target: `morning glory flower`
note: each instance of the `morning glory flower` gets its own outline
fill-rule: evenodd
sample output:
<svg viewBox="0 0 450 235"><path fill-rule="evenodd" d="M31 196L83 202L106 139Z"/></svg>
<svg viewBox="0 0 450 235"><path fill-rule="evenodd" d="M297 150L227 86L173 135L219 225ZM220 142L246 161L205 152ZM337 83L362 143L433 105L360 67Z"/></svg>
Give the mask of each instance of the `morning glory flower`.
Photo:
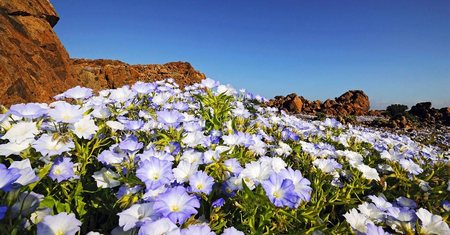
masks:
<svg viewBox="0 0 450 235"><path fill-rule="evenodd" d="M32 192L22 192L17 199L17 200L11 207L11 216L15 218L15 217L19 216L19 214L23 216L24 217L28 217L31 213L35 212L38 207L40 203L44 198L44 196L43 195Z"/></svg>
<svg viewBox="0 0 450 235"><path fill-rule="evenodd" d="M143 148L143 143L139 142L138 142L137 138L136 138L132 136L125 140L119 143L119 148L125 152L129 153L130 154L134 154Z"/></svg>
<svg viewBox="0 0 450 235"><path fill-rule="evenodd" d="M0 144L0 156L6 156L15 155L19 155L23 150L27 149L34 140L35 139L28 139L20 143L10 142L9 142L5 144Z"/></svg>
<svg viewBox="0 0 450 235"><path fill-rule="evenodd" d="M139 81L133 85L131 89L137 93L142 94L147 94L155 90L156 89L156 85L153 83L147 83Z"/></svg>
<svg viewBox="0 0 450 235"><path fill-rule="evenodd" d="M399 206L406 207L414 209L417 207L417 203L415 201L405 197L401 196L396 199L396 202Z"/></svg>
<svg viewBox="0 0 450 235"><path fill-rule="evenodd" d="M38 130L35 122L20 122L13 124L9 130L1 137L1 139L16 143L20 143L28 139L33 139L39 132Z"/></svg>
<svg viewBox="0 0 450 235"><path fill-rule="evenodd" d="M20 170L13 168L9 169L4 166L6 165L0 164L0 190L2 190L6 192L9 192L13 187L16 180L20 178Z"/></svg>
<svg viewBox="0 0 450 235"><path fill-rule="evenodd" d="M244 233L240 231L233 227L228 228L224 229L223 233L221 234L224 235L244 235Z"/></svg>
<svg viewBox="0 0 450 235"><path fill-rule="evenodd" d="M210 227L206 224L207 225L203 225L193 224L195 225L190 225L188 228L181 230L181 234L184 235L216 235L216 233L212 232Z"/></svg>
<svg viewBox="0 0 450 235"><path fill-rule="evenodd" d="M380 181L380 178L376 169L374 168L372 168L364 164L359 164L361 165L358 165L357 169L362 172L362 176L367 179L369 180L373 180Z"/></svg>
<svg viewBox="0 0 450 235"><path fill-rule="evenodd" d="M108 121L107 120L106 125L109 127L113 130L124 130L125 128L125 126L121 123L117 121Z"/></svg>
<svg viewBox="0 0 450 235"><path fill-rule="evenodd" d="M373 195L369 195L371 196L368 196L377 207L382 210L385 211L392 207L393 205L389 202L388 202L384 196L384 195L377 196Z"/></svg>
<svg viewBox="0 0 450 235"><path fill-rule="evenodd" d="M48 175L52 180L56 180L59 184L62 181L67 180L74 177L74 169L73 171L74 164L69 157L59 157L57 158L56 158L52 166Z"/></svg>
<svg viewBox="0 0 450 235"><path fill-rule="evenodd" d="M198 145L204 145L205 143L206 137L203 133L202 131L193 131L195 132L190 132L185 135L182 141L186 146L191 147L195 147Z"/></svg>
<svg viewBox="0 0 450 235"><path fill-rule="evenodd" d="M202 171L199 171L195 173L189 178L189 183L193 192L199 192L204 193L208 195L212 190L212 186L214 185L214 179Z"/></svg>
<svg viewBox="0 0 450 235"><path fill-rule="evenodd" d="M352 228L359 232L364 233L366 232L367 228L367 224L373 223L363 214L359 213L356 209L353 208L348 212L343 215L348 223L350 224Z"/></svg>
<svg viewBox="0 0 450 235"><path fill-rule="evenodd" d="M96 125L94 121L87 116L74 124L74 128L73 133L80 138L88 139L88 140L92 138L93 135L97 132L99 128Z"/></svg>
<svg viewBox="0 0 450 235"><path fill-rule="evenodd" d="M49 110L48 112L49 116L53 118L56 122L70 123L74 123L77 122L83 118L84 109L83 111L80 107L80 106L76 105L72 105L66 102L58 101L60 102L57 102L53 103L54 108Z"/></svg>
<svg viewBox="0 0 450 235"><path fill-rule="evenodd" d="M204 163L203 162L203 154L202 152L198 152L192 149L187 149L189 150L185 150L180 158L181 161L185 161L191 164L196 164L196 165Z"/></svg>
<svg viewBox="0 0 450 235"><path fill-rule="evenodd" d="M421 228L420 232L423 234L434 234L445 235L443 234L449 235L450 233L450 229L447 223L443 221L441 216L435 215L431 213L427 210L423 208L420 208L416 213L417 217L420 219L421 223Z"/></svg>
<svg viewBox="0 0 450 235"><path fill-rule="evenodd" d="M216 200L212 203L212 207L216 208L221 207L225 204L225 200L222 198L220 198Z"/></svg>
<svg viewBox="0 0 450 235"><path fill-rule="evenodd" d="M144 121L140 120L127 120L124 124L125 129L128 130L133 131L140 130L144 125Z"/></svg>
<svg viewBox="0 0 450 235"><path fill-rule="evenodd" d="M310 186L310 181L302 176L301 172L298 170L294 170L291 168L287 168L289 169L284 169L280 171L280 175L285 178L288 179L292 180L293 183L295 188L294 190L300 198L300 200L306 201L309 202L311 197L312 188Z"/></svg>
<svg viewBox="0 0 450 235"><path fill-rule="evenodd" d="M86 99L92 96L92 89L78 86L71 88L61 94L56 96L55 98L57 99L66 98L79 100Z"/></svg>
<svg viewBox="0 0 450 235"><path fill-rule="evenodd" d="M287 179L277 174L272 174L268 180L261 181L261 184L270 200L275 206L280 207L288 206L290 208L294 208L297 203L299 199L299 195L295 191L295 187L291 179Z"/></svg>
<svg viewBox="0 0 450 235"><path fill-rule="evenodd" d="M135 204L133 205L129 208L117 214L119 217L119 226L123 227L123 230L126 231L136 227L140 227L143 224L148 221L152 221L156 220L159 216L155 211L153 208L153 203L145 203L141 204Z"/></svg>
<svg viewBox="0 0 450 235"><path fill-rule="evenodd" d="M50 156L59 155L65 152L72 150L75 146L72 140L65 141L65 142L60 139L55 139L51 136L47 134L43 134L39 139L32 144L33 148L44 156Z"/></svg>
<svg viewBox="0 0 450 235"><path fill-rule="evenodd" d="M358 206L358 210L367 217L373 220L380 221L382 221L385 215L385 213L379 209L376 205L372 203L364 202L364 203Z"/></svg>
<svg viewBox="0 0 450 235"><path fill-rule="evenodd" d="M322 171L326 173L331 173L336 171L336 169L341 169L342 167L343 166L336 161L337 160L331 159L317 159L313 161L313 164Z"/></svg>
<svg viewBox="0 0 450 235"><path fill-rule="evenodd" d="M172 170L175 178L178 183L182 183L187 182L190 177L196 172L197 172L198 166L197 164L192 164L188 162L184 161L181 161L177 166L177 167Z"/></svg>
<svg viewBox="0 0 450 235"><path fill-rule="evenodd" d="M109 165L122 163L124 159L126 156L126 154L122 153L123 152L117 153L111 150L105 150L101 152L98 157L97 160L103 163L104 164ZM113 147L112 149L114 149Z"/></svg>
<svg viewBox="0 0 450 235"><path fill-rule="evenodd" d="M175 110L170 111L166 110L162 110L164 111L157 111L156 113L158 122L162 123L170 127L176 127L184 120L184 116L182 114Z"/></svg>
<svg viewBox="0 0 450 235"><path fill-rule="evenodd" d="M160 194L156 199L154 206L155 211L162 214L162 216L169 218L173 223L177 223L182 224L190 217L195 214L197 214L197 210L194 208L199 208L200 206L199 200L194 196L192 196L187 193L185 188L181 186L179 186L169 189L164 193Z"/></svg>
<svg viewBox="0 0 450 235"><path fill-rule="evenodd" d="M243 169L240 164L238 160L236 158L233 158L225 160L224 165L225 165L227 170L231 173L235 175L239 175Z"/></svg>
<svg viewBox="0 0 450 235"><path fill-rule="evenodd" d="M111 170L109 169L103 168L99 171L94 172L93 176L92 176L96 181L96 183L98 188L113 188L120 185L121 184L119 180L117 180L121 177L118 174Z"/></svg>
<svg viewBox="0 0 450 235"><path fill-rule="evenodd" d="M136 172L136 176L140 179L146 184L146 188L150 190L158 188L163 185L171 183L173 179L172 170L172 163L168 161L157 159L159 158L151 157L149 159L141 162L140 163Z"/></svg>
<svg viewBox="0 0 450 235"><path fill-rule="evenodd" d="M16 104L11 106L9 110L9 112L13 115L29 119L33 119L41 117L46 114L47 109L43 107L46 107L46 104L32 103L28 103L26 104Z"/></svg>
<svg viewBox="0 0 450 235"><path fill-rule="evenodd" d="M31 183L35 182L39 179L36 175L33 168L31 166L30 160L28 159L24 159L26 160L12 162L9 168L19 169L20 177L14 182L24 186L25 186Z"/></svg>
<svg viewBox="0 0 450 235"><path fill-rule="evenodd" d="M60 235L62 234L67 235L74 235L80 231L81 222L77 219L73 213L67 214L65 211L56 215L48 215L44 217L42 221L37 226L37 235Z"/></svg>
<svg viewBox="0 0 450 235"><path fill-rule="evenodd" d="M110 90L110 94L109 98L119 103L123 103L133 98L133 97L137 94L128 87L127 85L120 88Z"/></svg>
<svg viewBox="0 0 450 235"><path fill-rule="evenodd" d="M158 94L157 94L153 97L152 102L157 105L160 106L164 105L172 96L170 93L166 92L162 92Z"/></svg>
<svg viewBox="0 0 450 235"><path fill-rule="evenodd" d="M269 163L261 161L257 161L255 162L247 163L242 171L239 176L240 178L244 178L245 181L246 179L247 178L252 180L257 182L255 183L259 183L264 180L268 179L273 172L271 165Z"/></svg>
<svg viewBox="0 0 450 235"><path fill-rule="evenodd" d="M373 224L369 224L371 223L367 224L367 226L366 235L390 235L390 233L384 231L382 227L379 227Z"/></svg>
<svg viewBox="0 0 450 235"><path fill-rule="evenodd" d="M401 159L399 162L403 169L404 169L410 173L414 175L417 175L423 172L423 170L420 166L410 159Z"/></svg>
<svg viewBox="0 0 450 235"><path fill-rule="evenodd" d="M279 147L275 149L275 153L280 156L285 156L285 157L289 155L292 152L292 148L287 144L280 141L279 144L278 142Z"/></svg>
<svg viewBox="0 0 450 235"><path fill-rule="evenodd" d="M200 84L201 84L202 87L205 87L211 89L216 87L220 84L219 82L214 80L210 78L205 78L207 79L203 79Z"/></svg>
<svg viewBox="0 0 450 235"><path fill-rule="evenodd" d="M167 218L161 218L161 219L154 221L149 221L142 225L140 229L139 230L138 235L158 235L162 234L167 235L181 235L180 229L171 220Z"/></svg>

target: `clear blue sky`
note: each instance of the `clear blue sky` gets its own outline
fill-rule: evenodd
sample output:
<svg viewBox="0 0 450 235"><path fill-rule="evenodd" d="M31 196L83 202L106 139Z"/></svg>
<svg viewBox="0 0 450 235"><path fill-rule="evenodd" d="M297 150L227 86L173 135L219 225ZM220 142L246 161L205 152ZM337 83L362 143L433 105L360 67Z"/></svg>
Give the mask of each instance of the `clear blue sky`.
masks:
<svg viewBox="0 0 450 235"><path fill-rule="evenodd" d="M309 99L320 99L333 98L350 89L362 89L369 95L373 108L382 108L391 103L402 103L410 105L420 101L432 101L435 107L450 106L450 0L418 1L414 0L396 1L324 1L276 0L268 1L222 0L163 0L159 1L143 0L51 0L61 18L55 29L71 57L118 59L132 64L163 63L173 61L187 61L211 78L231 84L237 88L244 88L269 98L294 92Z"/></svg>

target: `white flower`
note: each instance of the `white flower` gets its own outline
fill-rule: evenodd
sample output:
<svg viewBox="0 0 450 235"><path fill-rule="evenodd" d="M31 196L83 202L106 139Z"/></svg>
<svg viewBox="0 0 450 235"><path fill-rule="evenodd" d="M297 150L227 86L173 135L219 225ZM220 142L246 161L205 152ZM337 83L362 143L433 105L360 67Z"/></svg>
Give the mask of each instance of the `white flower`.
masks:
<svg viewBox="0 0 450 235"><path fill-rule="evenodd" d="M26 160L12 162L9 168L14 168L19 170L21 176L14 182L20 184L23 186L27 185L36 181L39 179L36 175L33 168L31 166L30 160L28 159L24 159Z"/></svg>
<svg viewBox="0 0 450 235"><path fill-rule="evenodd" d="M358 206L359 211L365 215L369 218L375 220L381 221L383 218L385 214L385 213L378 208L375 204L371 203L364 202L364 203Z"/></svg>
<svg viewBox="0 0 450 235"><path fill-rule="evenodd" d="M142 204L135 204L133 205L129 208L117 214L119 217L119 226L123 227L123 231L127 231L137 226L138 222L143 223L146 221L151 221L155 219L155 212L153 209L153 203L144 203Z"/></svg>
<svg viewBox="0 0 450 235"><path fill-rule="evenodd" d="M120 177L118 174L109 169L103 168L99 171L95 172L94 173L92 177L96 180L97 186L99 188L112 188L120 185L120 181L118 180Z"/></svg>
<svg viewBox="0 0 450 235"><path fill-rule="evenodd" d="M74 235L80 230L81 222L77 219L73 213L68 214L63 212L53 216L49 215L45 216L42 221L38 224L37 229L37 235L47 235L51 234L58 235L62 234L67 235Z"/></svg>
<svg viewBox="0 0 450 235"><path fill-rule="evenodd" d="M255 162L247 163L241 173L239 177L244 178L248 178L259 183L264 180L268 179L273 172L271 164L261 161L257 161L259 162Z"/></svg>
<svg viewBox="0 0 450 235"><path fill-rule="evenodd" d="M187 182L190 176L197 171L198 165L196 164L190 164L190 163L185 161L181 161L176 168L173 169L173 174L176 179L177 182L182 183Z"/></svg>
<svg viewBox="0 0 450 235"><path fill-rule="evenodd" d="M376 169L370 167L364 164L360 164L362 165L358 165L357 169L362 172L363 175L362 176L367 179L370 180L375 180L380 181L380 178Z"/></svg>
<svg viewBox="0 0 450 235"><path fill-rule="evenodd" d="M401 167L410 173L416 175L417 175L423 172L423 170L420 166L410 159L401 159L400 162Z"/></svg>
<svg viewBox="0 0 450 235"><path fill-rule="evenodd" d="M123 124L117 121L108 121L107 120L106 125L109 127L113 130L124 130L124 128L125 128Z"/></svg>
<svg viewBox="0 0 450 235"><path fill-rule="evenodd" d="M282 156L286 156L290 154L292 152L292 148L287 144L282 142L283 141L279 141L279 148L276 148L275 151L278 155Z"/></svg>
<svg viewBox="0 0 450 235"><path fill-rule="evenodd" d="M441 216L435 215L434 215L427 210L422 208L420 208L416 213L416 214L421 221L421 233L424 234L450 235L450 230L448 225L443 221Z"/></svg>
<svg viewBox="0 0 450 235"><path fill-rule="evenodd" d="M7 156L13 155L17 155L24 150L27 149L34 140L35 139L28 139L20 143L10 142L5 144L1 144L0 147L0 155Z"/></svg>
<svg viewBox="0 0 450 235"><path fill-rule="evenodd" d="M94 120L91 119L87 116L85 117L74 124L74 131L73 129L74 134L78 136L79 138L90 139L91 139L93 135L97 132L99 128L96 126Z"/></svg>
<svg viewBox="0 0 450 235"><path fill-rule="evenodd" d="M358 231L358 232L365 233L367 229L367 226L365 226L369 223L372 223L364 214L360 213L355 209L354 208L350 210L350 211L343 215L346 219L346 221L350 224L352 228Z"/></svg>
<svg viewBox="0 0 450 235"><path fill-rule="evenodd" d="M8 140L11 142L16 143L20 143L28 139L33 139L39 132L38 130L35 122L18 122L20 123L13 124L9 130L7 131L5 135L1 137L1 139Z"/></svg>
<svg viewBox="0 0 450 235"><path fill-rule="evenodd" d="M188 146L189 147L195 147L198 145L203 145L205 142L206 137L203 133L202 131L194 131L196 132L191 132L187 133L185 137L183 138L182 142Z"/></svg>
<svg viewBox="0 0 450 235"><path fill-rule="evenodd" d="M190 150L186 150L180 158L180 160L188 162L188 163L198 165L203 163L203 154L192 149L188 149Z"/></svg>
<svg viewBox="0 0 450 235"><path fill-rule="evenodd" d="M372 195L368 196L377 207L382 210L385 211L392 207L393 205L386 200L383 194L380 194L380 196L376 196Z"/></svg>

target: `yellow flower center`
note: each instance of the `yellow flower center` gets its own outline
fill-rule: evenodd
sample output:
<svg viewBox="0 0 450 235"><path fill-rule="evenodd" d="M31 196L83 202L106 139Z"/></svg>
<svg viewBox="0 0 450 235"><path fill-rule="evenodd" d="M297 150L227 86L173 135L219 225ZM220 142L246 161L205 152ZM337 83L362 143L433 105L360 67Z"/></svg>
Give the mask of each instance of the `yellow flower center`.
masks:
<svg viewBox="0 0 450 235"><path fill-rule="evenodd" d="M64 231L59 230L59 231L56 232L55 235L64 235Z"/></svg>
<svg viewBox="0 0 450 235"><path fill-rule="evenodd" d="M171 206L170 210L171 208L171 211L176 212L180 211L180 208L176 205L172 205L174 206Z"/></svg>
<svg viewBox="0 0 450 235"><path fill-rule="evenodd" d="M196 187L200 190L204 189L203 188L203 185L199 183L199 184L196 185Z"/></svg>
<svg viewBox="0 0 450 235"><path fill-rule="evenodd" d="M282 193L278 190L274 192L273 193L273 197L278 199L279 198L281 197Z"/></svg>

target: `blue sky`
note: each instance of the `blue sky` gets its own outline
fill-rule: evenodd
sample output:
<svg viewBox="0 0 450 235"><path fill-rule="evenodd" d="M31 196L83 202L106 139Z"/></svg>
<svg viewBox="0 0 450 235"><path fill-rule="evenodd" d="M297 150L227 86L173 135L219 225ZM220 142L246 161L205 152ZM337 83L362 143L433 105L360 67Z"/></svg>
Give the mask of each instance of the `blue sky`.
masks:
<svg viewBox="0 0 450 235"><path fill-rule="evenodd" d="M133 64L162 63L173 61L187 61L211 78L230 84L237 88L244 88L269 98L294 92L311 100L337 97L349 89L362 89L369 95L373 108L382 108L391 103L413 104L422 101L432 101L435 107L450 106L450 1L445 0L427 1L310 1L288 0L284 1L206 0L165 0L161 1L141 0L51 0L61 18L54 29L72 57L116 59Z"/></svg>

